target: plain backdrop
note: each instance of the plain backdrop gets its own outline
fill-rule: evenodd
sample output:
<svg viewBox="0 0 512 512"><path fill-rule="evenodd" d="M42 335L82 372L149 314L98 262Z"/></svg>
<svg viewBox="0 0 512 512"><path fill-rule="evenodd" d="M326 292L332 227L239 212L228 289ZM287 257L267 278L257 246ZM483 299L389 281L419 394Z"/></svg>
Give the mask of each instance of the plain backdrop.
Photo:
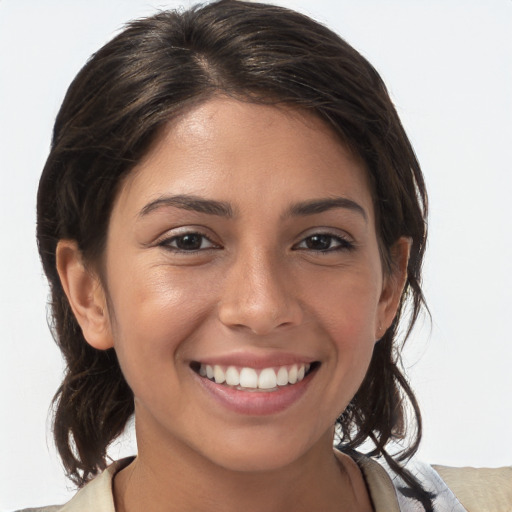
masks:
<svg viewBox="0 0 512 512"><path fill-rule="evenodd" d="M382 74L422 164L430 194L430 238L425 267L425 291L433 319L414 332L404 357L423 412L425 431L419 457L428 462L452 465L492 466L512 464L512 405L512 342L510 332L512 312L512 171L512 0L290 0L277 3L304 11L333 28L368 58ZM47 290L38 259L35 241L35 197L38 179L48 151L52 125L67 86L91 53L113 36L128 19L153 13L157 8L192 4L188 2L163 2L139 0L0 0L0 324L1 346L0 369L0 510L65 502L73 491L65 480L49 435L47 418L50 400L61 379L62 363L46 326ZM135 450L129 434L125 443L113 446L112 455L117 457Z"/></svg>

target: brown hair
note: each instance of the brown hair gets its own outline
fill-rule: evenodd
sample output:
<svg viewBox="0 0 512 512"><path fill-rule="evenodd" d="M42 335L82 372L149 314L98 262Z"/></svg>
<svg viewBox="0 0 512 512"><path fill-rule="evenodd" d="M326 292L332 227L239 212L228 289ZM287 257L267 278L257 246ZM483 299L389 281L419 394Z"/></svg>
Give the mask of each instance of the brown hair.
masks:
<svg viewBox="0 0 512 512"><path fill-rule="evenodd" d="M413 477L401 469L399 463L416 452L421 436L421 417L415 397L399 365L398 326L405 306L410 306L406 339L424 303L420 283L422 259L425 247L427 198L421 169L380 76L368 61L332 31L301 14L276 6L232 0L224 0L182 12L167 11L130 23L124 31L92 56L70 86L56 120L51 149L40 181L37 209L37 236L42 262L51 287L51 301L54 335L67 363L66 374L55 396L54 438L69 477L81 486L106 465L106 448L122 432L133 411L133 395L122 375L114 350L98 351L87 344L71 311L56 270L55 252L58 239L75 239L86 261L97 262L103 251L111 209L121 180L148 150L163 125L192 106L218 93L253 102L276 104L282 103L311 111L327 122L366 163L373 190L378 234L384 268L390 271L390 249L401 235L413 238L406 283L396 319L376 346L367 376L346 411L338 419L342 450L352 451L369 438L376 444L373 454L380 454L412 487L419 488ZM409 433L409 445L393 460L384 448L391 439L403 439ZM412 404L414 422L406 421L406 401ZM428 507L428 497L419 499Z"/></svg>

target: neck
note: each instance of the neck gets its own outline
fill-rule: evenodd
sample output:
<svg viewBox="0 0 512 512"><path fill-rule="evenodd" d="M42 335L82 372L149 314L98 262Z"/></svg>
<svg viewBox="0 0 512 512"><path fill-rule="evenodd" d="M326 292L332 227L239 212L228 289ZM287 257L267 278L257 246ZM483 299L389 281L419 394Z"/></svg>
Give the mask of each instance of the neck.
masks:
<svg viewBox="0 0 512 512"><path fill-rule="evenodd" d="M137 512L150 509L155 512L193 511L254 512L264 510L268 512L303 512L312 510L333 511L371 511L371 506L365 485L355 463L346 456L336 457L332 449L332 437L326 436L299 459L284 467L267 471L232 471L216 464L185 446L175 444L163 446L153 443L142 443L139 438L139 454L134 462L120 472L114 480L114 494L117 512ZM152 446L158 446L159 450L153 450Z"/></svg>

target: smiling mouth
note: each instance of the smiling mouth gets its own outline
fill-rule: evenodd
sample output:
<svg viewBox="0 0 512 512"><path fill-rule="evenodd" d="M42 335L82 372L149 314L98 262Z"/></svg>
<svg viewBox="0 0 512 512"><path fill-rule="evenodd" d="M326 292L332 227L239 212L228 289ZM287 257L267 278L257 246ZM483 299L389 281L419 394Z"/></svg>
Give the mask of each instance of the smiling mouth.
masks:
<svg viewBox="0 0 512 512"><path fill-rule="evenodd" d="M314 371L320 366L320 362L306 363L302 363L290 365L257 369L249 367L224 366L220 365L211 365L195 362L190 365L193 371L202 377L220 385L243 391L276 391L282 388L292 386L300 382L308 375Z"/></svg>

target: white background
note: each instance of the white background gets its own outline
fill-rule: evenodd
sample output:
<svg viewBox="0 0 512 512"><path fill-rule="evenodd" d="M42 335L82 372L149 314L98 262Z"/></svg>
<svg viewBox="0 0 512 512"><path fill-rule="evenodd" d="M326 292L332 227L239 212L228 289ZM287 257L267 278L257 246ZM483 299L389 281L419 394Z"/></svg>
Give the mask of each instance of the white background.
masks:
<svg viewBox="0 0 512 512"><path fill-rule="evenodd" d="M307 12L340 33L377 67L388 86L423 167L431 198L430 239L425 268L425 290L434 320L415 332L405 357L423 411L426 432L419 456L425 461L450 465L496 466L512 464L512 412L510 395L512 388L512 342L510 332L512 312L512 171L512 0L291 0L278 3ZM46 327L45 306L47 291L39 264L35 242L35 197L38 178L47 155L53 121L67 86L89 55L103 44L130 18L151 14L157 7L176 6L181 3L137 0L0 0L0 324L1 342L0 371L0 510L65 501L70 495L46 428L49 403L60 381L62 362ZM130 442L126 448L114 447L113 456L131 451Z"/></svg>

